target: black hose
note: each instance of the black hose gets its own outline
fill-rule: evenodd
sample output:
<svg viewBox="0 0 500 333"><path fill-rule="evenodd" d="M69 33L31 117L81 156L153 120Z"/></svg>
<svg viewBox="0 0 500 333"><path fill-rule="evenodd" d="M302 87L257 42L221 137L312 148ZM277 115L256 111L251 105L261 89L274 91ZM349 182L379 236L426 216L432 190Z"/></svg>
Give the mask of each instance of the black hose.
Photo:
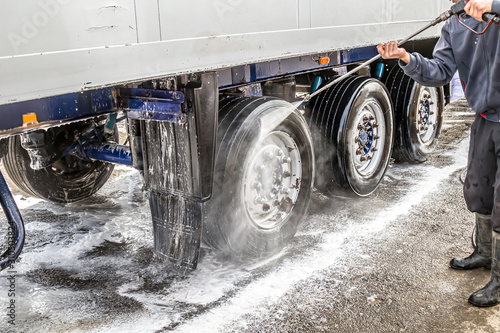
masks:
<svg viewBox="0 0 500 333"><path fill-rule="evenodd" d="M9 224L8 241L8 249L0 257L0 270L3 270L9 267L19 256L23 248L25 237L25 231L22 217L6 182L1 172L0 173L0 203L2 207Z"/></svg>

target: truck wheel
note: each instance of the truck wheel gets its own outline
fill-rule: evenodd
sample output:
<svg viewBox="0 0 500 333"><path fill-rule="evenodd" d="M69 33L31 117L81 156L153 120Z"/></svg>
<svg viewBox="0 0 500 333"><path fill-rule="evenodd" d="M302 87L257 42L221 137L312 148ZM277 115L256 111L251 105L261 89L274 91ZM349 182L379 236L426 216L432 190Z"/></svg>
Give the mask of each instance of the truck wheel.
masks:
<svg viewBox="0 0 500 333"><path fill-rule="evenodd" d="M110 176L114 168L112 164L96 161L91 162L82 160L72 155L67 155L53 164L52 166L41 170L33 170L30 166L30 158L26 150L22 148L19 136L14 136L9 139L8 146L8 152L3 161L5 166L6 172L19 189L30 195L55 202L60 203L68 203L82 200L89 197L99 190L105 183Z"/></svg>
<svg viewBox="0 0 500 333"><path fill-rule="evenodd" d="M220 110L213 196L204 206L204 241L228 254L243 258L257 258L271 255L279 251L293 236L296 232L298 224L302 221L307 211L313 186L314 160L311 137L305 118L290 104L281 100L265 97L257 98L245 97L222 100Z"/></svg>
<svg viewBox="0 0 500 333"><path fill-rule="evenodd" d="M396 65L389 74L386 81L386 85L390 92L394 104L395 112L396 135L393 155L398 161L417 162L422 162L426 160L428 156L436 147L442 126L444 107L444 91L442 87L429 87L423 86L404 74L403 70Z"/></svg>
<svg viewBox="0 0 500 333"><path fill-rule="evenodd" d="M359 196L365 196L370 194L377 188L385 173L390 161L393 142L393 121L392 104L386 88L378 81L367 77L353 76L342 81L311 101L311 107L309 115L309 122L315 133L315 143L320 147L316 162L318 169L316 183L320 189L327 190L340 186L349 188Z"/></svg>

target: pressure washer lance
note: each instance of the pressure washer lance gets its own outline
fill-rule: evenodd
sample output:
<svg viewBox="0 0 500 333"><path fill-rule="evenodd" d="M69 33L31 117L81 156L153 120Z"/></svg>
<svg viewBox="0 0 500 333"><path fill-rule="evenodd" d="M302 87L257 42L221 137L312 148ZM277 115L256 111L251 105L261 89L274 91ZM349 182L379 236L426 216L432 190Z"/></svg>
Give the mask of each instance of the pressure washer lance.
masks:
<svg viewBox="0 0 500 333"><path fill-rule="evenodd" d="M398 46L401 46L416 36L420 34L430 28L449 19L450 18L455 15L458 15L465 12L465 7L468 1L469 0L462 0L457 3L453 5L450 9L443 13L438 17L426 26L416 32L402 41L398 42ZM311 94L306 95L303 100L293 103L293 104L297 109L303 104L308 102L314 97L319 94L328 89L332 86L346 78L351 75L357 72L361 69L380 59L381 55L380 54L362 64L319 89L315 92ZM492 13L485 13L483 16L483 20L486 22L500 23L500 18Z"/></svg>

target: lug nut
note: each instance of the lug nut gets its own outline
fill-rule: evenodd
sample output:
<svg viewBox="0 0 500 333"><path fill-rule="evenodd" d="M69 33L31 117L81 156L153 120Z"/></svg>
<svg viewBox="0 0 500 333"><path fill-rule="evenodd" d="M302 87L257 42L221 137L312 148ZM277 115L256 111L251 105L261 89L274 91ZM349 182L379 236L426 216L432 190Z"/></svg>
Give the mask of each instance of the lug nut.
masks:
<svg viewBox="0 0 500 333"><path fill-rule="evenodd" d="M376 147L372 148L372 152L377 152L378 150L378 148L374 148Z"/></svg>
<svg viewBox="0 0 500 333"><path fill-rule="evenodd" d="M265 204L266 202L265 198L261 197L262 196L258 196L255 198L255 202L258 204Z"/></svg>
<svg viewBox="0 0 500 333"><path fill-rule="evenodd" d="M374 122L372 126L374 128L378 128L379 126L379 124L375 122Z"/></svg>
<svg viewBox="0 0 500 333"><path fill-rule="evenodd" d="M374 136L374 140L376 140L380 139L380 136L376 135Z"/></svg>
<svg viewBox="0 0 500 333"><path fill-rule="evenodd" d="M355 139L355 143L360 143L361 141L361 139L357 136Z"/></svg>
<svg viewBox="0 0 500 333"><path fill-rule="evenodd" d="M282 187L281 189L281 193L287 195L290 193L290 189L288 188Z"/></svg>
<svg viewBox="0 0 500 333"><path fill-rule="evenodd" d="M264 155L265 159L269 159L268 160L273 158L274 156L274 154L273 153L268 151L269 152L265 152Z"/></svg>
<svg viewBox="0 0 500 333"><path fill-rule="evenodd" d="M255 181L252 185L254 189L261 190L263 187L262 183Z"/></svg>
<svg viewBox="0 0 500 333"><path fill-rule="evenodd" d="M259 172L263 172L265 170L265 166L263 165L257 165L256 167L256 171Z"/></svg>
<svg viewBox="0 0 500 333"><path fill-rule="evenodd" d="M366 114L363 118L363 121L368 121L369 119L369 118Z"/></svg>
<svg viewBox="0 0 500 333"><path fill-rule="evenodd" d="M367 158L365 156L361 156L360 159L361 162L363 162L367 161Z"/></svg>
<svg viewBox="0 0 500 333"><path fill-rule="evenodd" d="M283 155L284 154L283 150L279 149L276 149L275 152L275 154L279 157Z"/></svg>
<svg viewBox="0 0 500 333"><path fill-rule="evenodd" d="M357 149L356 151L356 155L361 155L363 152L363 150L361 149Z"/></svg>
<svg viewBox="0 0 500 333"><path fill-rule="evenodd" d="M282 164L288 163L292 163L290 162L292 161L290 157L282 157L282 158L281 160Z"/></svg>

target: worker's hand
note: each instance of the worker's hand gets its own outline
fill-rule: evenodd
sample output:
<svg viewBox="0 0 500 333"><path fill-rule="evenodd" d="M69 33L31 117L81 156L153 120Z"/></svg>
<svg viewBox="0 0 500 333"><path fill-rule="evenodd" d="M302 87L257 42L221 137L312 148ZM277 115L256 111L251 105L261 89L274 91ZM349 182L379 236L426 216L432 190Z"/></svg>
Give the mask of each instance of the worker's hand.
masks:
<svg viewBox="0 0 500 333"><path fill-rule="evenodd" d="M479 21L483 21L482 17L483 15L484 14L492 11L492 8L493 0L470 0L465 7L465 12L470 16Z"/></svg>
<svg viewBox="0 0 500 333"><path fill-rule="evenodd" d="M406 63L407 64L409 63L411 58L409 54L405 49L401 48L398 47L398 42L392 42L394 43L385 44L381 44L377 46L377 49L379 53L382 57L384 59L399 59Z"/></svg>

